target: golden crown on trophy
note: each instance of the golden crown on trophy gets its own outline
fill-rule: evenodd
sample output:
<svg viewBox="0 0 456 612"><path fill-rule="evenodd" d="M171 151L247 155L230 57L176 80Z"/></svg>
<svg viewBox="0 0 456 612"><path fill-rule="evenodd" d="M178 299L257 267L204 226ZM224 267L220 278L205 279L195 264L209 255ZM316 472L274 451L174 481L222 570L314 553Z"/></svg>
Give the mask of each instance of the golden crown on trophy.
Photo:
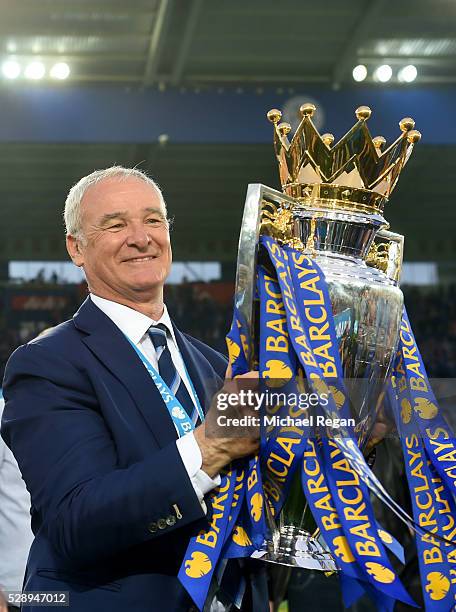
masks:
<svg viewBox="0 0 456 612"><path fill-rule="evenodd" d="M415 143L421 139L421 133L414 129L415 123L411 118L403 118L399 124L401 135L388 147L382 151L386 141L382 136L372 137L367 126L367 121L371 115L371 109L365 105L356 109L357 123L333 146L334 136L328 133L321 136L311 120L316 108L314 104L306 103L300 107L302 119L291 141L287 138L292 128L289 123L281 122L282 112L273 108L266 115L274 125L274 142L283 192L304 204L308 204L315 208L342 210L351 212L382 213L384 205L396 184L402 169L408 160Z"/></svg>

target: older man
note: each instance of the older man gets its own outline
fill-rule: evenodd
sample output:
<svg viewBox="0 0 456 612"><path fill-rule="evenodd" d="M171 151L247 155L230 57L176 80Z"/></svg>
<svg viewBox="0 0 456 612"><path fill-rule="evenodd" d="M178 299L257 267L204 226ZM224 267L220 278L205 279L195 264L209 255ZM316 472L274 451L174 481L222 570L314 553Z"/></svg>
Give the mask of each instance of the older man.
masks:
<svg viewBox="0 0 456 612"><path fill-rule="evenodd" d="M201 417L225 377L226 362L220 354L174 327L163 301L163 286L170 270L172 256L166 207L158 186L140 170L114 167L87 175L70 190L65 207L68 252L76 265L84 269L90 294L73 318L16 351L8 363L4 383L5 406L2 434L17 458L32 499L32 525L35 536L27 568L25 587L27 591L68 591L71 612L119 611L188 610L192 603L176 576L190 537L206 524L205 494L218 484L219 471L232 460L255 453L258 443L256 439L207 439ZM160 392L164 381L185 411L183 429L174 411L169 412Z"/></svg>

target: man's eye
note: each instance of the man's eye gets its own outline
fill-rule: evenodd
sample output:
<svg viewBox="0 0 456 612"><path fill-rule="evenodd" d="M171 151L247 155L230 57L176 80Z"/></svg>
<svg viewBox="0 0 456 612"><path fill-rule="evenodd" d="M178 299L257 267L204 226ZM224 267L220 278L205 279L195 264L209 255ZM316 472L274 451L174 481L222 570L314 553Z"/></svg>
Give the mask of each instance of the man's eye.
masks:
<svg viewBox="0 0 456 612"><path fill-rule="evenodd" d="M162 219L154 218L148 218L146 222L150 224L151 224L155 225L163 222L163 220Z"/></svg>
<svg viewBox="0 0 456 612"><path fill-rule="evenodd" d="M124 224L118 223L115 224L110 225L106 228L109 230L117 230L122 228Z"/></svg>

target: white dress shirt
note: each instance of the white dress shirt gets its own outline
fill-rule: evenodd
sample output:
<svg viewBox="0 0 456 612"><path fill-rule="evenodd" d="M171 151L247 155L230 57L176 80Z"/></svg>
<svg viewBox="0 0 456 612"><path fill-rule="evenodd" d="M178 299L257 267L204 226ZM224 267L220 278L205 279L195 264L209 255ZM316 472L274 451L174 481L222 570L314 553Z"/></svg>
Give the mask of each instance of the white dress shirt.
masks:
<svg viewBox="0 0 456 612"><path fill-rule="evenodd" d="M185 366L177 344L172 324L166 306L160 319L156 321L141 313L124 305L90 294L92 300L143 353L158 372L158 363L155 349L148 333L149 327L163 324L167 329L167 344L171 354L172 360L179 374L189 393L190 398L195 398ZM202 469L202 455L193 433L189 432L175 442L196 494L205 512L206 506L203 499L205 494L220 484L220 475L212 480ZM155 406L151 405L151 410L166 410L165 406Z"/></svg>
<svg viewBox="0 0 456 612"><path fill-rule="evenodd" d="M31 501L16 461L10 450L0 436L0 590L21 591L25 572L26 563L33 537L30 525L31 521L30 512ZM4 401L0 394L0 420L4 407Z"/></svg>

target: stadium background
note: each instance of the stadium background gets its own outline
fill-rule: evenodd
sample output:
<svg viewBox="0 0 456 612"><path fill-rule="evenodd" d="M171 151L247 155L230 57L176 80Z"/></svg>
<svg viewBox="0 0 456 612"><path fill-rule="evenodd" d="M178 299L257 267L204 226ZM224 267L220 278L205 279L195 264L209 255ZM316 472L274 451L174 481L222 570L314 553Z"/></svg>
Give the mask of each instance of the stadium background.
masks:
<svg viewBox="0 0 456 612"><path fill-rule="evenodd" d="M71 316L86 294L86 286L67 259L61 210L71 185L88 172L115 164L144 168L161 184L174 223L172 240L176 264L167 291L167 304L181 328L222 350L230 319L238 236L247 184L258 182L280 188L272 143L272 130L265 113L274 106L285 110L293 123L299 104L312 100L319 108L316 120L321 132L332 132L338 140L355 122L354 108L366 103L374 110L369 125L373 135L383 134L389 142L399 133L398 121L410 115L423 135L384 213L393 231L405 234L405 263L403 285L407 307L431 377L456 377L456 253L454 175L456 164L456 5L454 0L326 0L318 3L307 0L89 0L0 0L0 298L0 371L14 348L43 330ZM309 572L294 576L288 594L291 610L302 609L299 602L334 611L340 608L335 594ZM409 65L416 66L416 78L409 83L399 79L400 70ZM384 64L391 66L391 79L381 82L373 72ZM356 65L366 66L366 79L357 83L352 72ZM411 558L408 585L416 582L416 559ZM398 538L404 530L401 525L388 525ZM384 468L386 473L394 461L389 453ZM404 483L393 474L398 484L398 500Z"/></svg>

